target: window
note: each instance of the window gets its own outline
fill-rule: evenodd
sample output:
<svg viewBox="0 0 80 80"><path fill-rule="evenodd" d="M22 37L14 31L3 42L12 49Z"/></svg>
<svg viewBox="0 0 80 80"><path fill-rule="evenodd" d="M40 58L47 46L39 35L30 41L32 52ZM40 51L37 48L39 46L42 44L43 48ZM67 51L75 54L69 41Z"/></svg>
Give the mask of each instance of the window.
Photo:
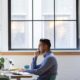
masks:
<svg viewBox="0 0 80 80"><path fill-rule="evenodd" d="M51 40L51 45L52 43L51 49L77 49L77 30L78 24L77 26L78 20L76 15L77 13L77 0L9 0L9 49L15 50L19 50L36 49L38 47L38 43L40 38L46 38ZM11 10L10 8L11 5Z"/></svg>

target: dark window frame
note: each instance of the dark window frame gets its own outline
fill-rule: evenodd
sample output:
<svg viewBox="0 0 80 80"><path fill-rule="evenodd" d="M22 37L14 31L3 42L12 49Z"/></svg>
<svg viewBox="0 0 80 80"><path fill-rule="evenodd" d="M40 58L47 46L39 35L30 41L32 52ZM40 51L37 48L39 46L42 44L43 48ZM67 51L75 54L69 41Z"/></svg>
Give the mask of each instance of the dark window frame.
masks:
<svg viewBox="0 0 80 80"><path fill-rule="evenodd" d="M54 20L33 20L33 8L34 10L33 4L33 0L32 1L32 20L11 20L11 0L8 0L8 50L35 50L37 49L33 48L33 41L34 43L33 39L34 41L33 32L34 26L33 25L34 21L54 21L54 35L55 33L55 22L58 21L76 21L76 40L77 38L76 43L76 48L71 48L73 49L69 48L71 49L66 48L68 49L56 49L55 47L55 43L54 45L54 49L51 50L78 50L79 48L79 38L78 40L79 34L79 26L78 28L79 24L78 25L79 21L78 23L79 19L78 17L79 15L79 0L76 0L76 20L55 20L55 3L56 5L55 0L54 1ZM32 48L31 49L25 48L27 49L23 48L24 49L21 48L17 49L19 48L14 49L16 48L12 49L11 46L11 21L32 21ZM54 44L55 42L55 34L54 36Z"/></svg>

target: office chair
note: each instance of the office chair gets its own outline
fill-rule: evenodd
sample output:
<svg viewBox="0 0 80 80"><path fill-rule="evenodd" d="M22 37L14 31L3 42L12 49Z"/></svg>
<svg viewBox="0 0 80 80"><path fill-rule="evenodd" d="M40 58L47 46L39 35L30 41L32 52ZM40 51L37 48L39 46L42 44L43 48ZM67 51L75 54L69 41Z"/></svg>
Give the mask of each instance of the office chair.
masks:
<svg viewBox="0 0 80 80"><path fill-rule="evenodd" d="M51 80L56 80L56 76L54 75L52 75L50 79Z"/></svg>
<svg viewBox="0 0 80 80"><path fill-rule="evenodd" d="M50 80L56 80L56 76L51 76ZM36 80L38 79L34 79L32 80Z"/></svg>

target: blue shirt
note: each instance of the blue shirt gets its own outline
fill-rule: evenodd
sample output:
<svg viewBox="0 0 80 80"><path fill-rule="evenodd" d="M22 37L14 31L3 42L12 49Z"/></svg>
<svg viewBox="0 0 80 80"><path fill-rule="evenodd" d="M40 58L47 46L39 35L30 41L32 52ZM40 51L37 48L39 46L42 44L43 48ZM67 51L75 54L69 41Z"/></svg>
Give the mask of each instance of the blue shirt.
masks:
<svg viewBox="0 0 80 80"><path fill-rule="evenodd" d="M51 75L55 75L56 77L57 73L57 62L55 56L54 57L53 53L51 53L50 51L44 54L44 59L40 65L38 65L36 64L37 60L37 57L34 57L32 62L31 69L32 70L27 70L27 72L37 75L39 75L38 79L36 80L49 80L51 76Z"/></svg>

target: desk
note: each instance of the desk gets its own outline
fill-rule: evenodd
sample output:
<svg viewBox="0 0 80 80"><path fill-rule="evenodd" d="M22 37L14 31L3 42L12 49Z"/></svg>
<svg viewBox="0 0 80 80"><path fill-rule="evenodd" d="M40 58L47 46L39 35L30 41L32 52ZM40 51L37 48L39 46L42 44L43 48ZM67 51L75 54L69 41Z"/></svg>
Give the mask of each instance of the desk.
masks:
<svg viewBox="0 0 80 80"><path fill-rule="evenodd" d="M19 73L22 75L15 75L11 73L6 73L5 75L12 79L21 80L21 78L32 78L32 74L26 73L28 72Z"/></svg>
<svg viewBox="0 0 80 80"><path fill-rule="evenodd" d="M13 75L12 74L11 79L21 80L21 78L32 78L32 76L30 76L24 75L26 76L22 75Z"/></svg>

